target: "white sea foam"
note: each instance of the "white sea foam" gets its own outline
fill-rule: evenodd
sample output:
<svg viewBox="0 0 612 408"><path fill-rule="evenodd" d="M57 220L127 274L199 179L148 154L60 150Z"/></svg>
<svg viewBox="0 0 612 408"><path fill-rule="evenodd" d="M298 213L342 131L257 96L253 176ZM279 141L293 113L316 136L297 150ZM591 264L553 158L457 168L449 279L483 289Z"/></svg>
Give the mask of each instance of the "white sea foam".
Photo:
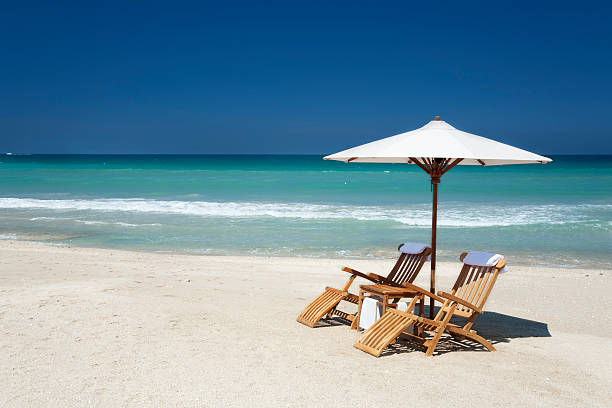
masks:
<svg viewBox="0 0 612 408"><path fill-rule="evenodd" d="M58 211L91 211L104 213L121 212L170 214L224 218L260 218L264 217L306 219L311 220L340 219L367 221L390 221L417 227L430 227L430 204L414 204L403 207L389 206L334 205L301 203L210 202L204 201L169 201L145 199L136 199L51 200L16 198L0 198L0 208L9 209L40 209ZM565 224L598 221L589 216L591 211L612 212L612 205L503 205L460 203L442 203L440 207L438 225L442 227L476 227L530 225L535 224ZM112 223L125 226L156 225L159 224L139 224L73 219L73 221L88 224ZM35 217L30 220L60 220L65 218L59 217Z"/></svg>
<svg viewBox="0 0 612 408"><path fill-rule="evenodd" d="M35 217L28 219L31 221L54 221L69 220L73 220L73 218L65 217L46 217L43 216L39 217Z"/></svg>
<svg viewBox="0 0 612 408"><path fill-rule="evenodd" d="M135 227L156 226L160 226L163 224L156 223L138 224L122 222L117 222L95 221L75 219L74 219L74 222L87 225L114 225L126 227Z"/></svg>
<svg viewBox="0 0 612 408"><path fill-rule="evenodd" d="M31 221L71 221L77 223L89 225L115 225L127 227L132 227L155 226L160 226L163 224L157 223L152 223L138 224L122 222L101 221L95 220L85 220L77 219L69 217L50 217L42 216L40 217L35 217L28 219Z"/></svg>

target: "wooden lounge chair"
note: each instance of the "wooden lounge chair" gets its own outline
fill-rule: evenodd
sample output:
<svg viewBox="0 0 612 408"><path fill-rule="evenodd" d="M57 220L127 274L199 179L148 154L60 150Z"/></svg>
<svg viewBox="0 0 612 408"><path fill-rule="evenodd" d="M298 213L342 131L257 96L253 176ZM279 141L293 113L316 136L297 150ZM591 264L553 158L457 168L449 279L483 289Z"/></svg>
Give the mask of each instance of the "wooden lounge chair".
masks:
<svg viewBox="0 0 612 408"><path fill-rule="evenodd" d="M359 296L348 292L349 288L357 276L374 283L379 283L397 287L406 282L413 282L431 252L430 247L425 247L423 251L417 254L407 254L401 251L403 244L397 246L401 253L391 272L385 277L372 273L366 274L345 266L341 269L350 274L348 281L341 290L335 288L327 287L324 292L307 306L298 317L297 321L309 327L314 327L325 315L328 319L335 315L352 322L356 316L335 309L341 301L345 301L355 304L359 304Z"/></svg>
<svg viewBox="0 0 612 408"><path fill-rule="evenodd" d="M507 264L503 257L496 265L490 266L471 265L464 263L460 273L450 293L439 291L437 296L411 283L403 283L405 287L419 292L421 296L428 296L443 304L433 320L418 316L411 312L416 304L416 296L406 312L402 312L395 309L389 308L377 322L364 332L354 346L359 349L377 357L381 354L386 347L395 342L400 335L419 341L426 347L426 355L431 356L444 331L458 339L468 339L481 344L490 351L496 350L488 341L478 335L476 331L471 329L477 317L483 313L483 307L495 283L500 270ZM411 326L433 332L433 336L429 340L405 331ZM466 322L462 327L449 322L452 316L464 318ZM468 253L463 253L460 257L462 262Z"/></svg>

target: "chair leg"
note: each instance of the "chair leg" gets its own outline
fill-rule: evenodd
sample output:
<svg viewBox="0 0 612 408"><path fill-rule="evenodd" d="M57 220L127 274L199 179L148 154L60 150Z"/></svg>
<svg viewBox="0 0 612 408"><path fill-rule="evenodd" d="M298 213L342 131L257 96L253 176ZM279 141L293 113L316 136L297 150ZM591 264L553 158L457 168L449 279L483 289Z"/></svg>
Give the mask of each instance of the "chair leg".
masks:
<svg viewBox="0 0 612 408"><path fill-rule="evenodd" d="M467 337L479 343L489 350L490 351L496 351L495 347L488 341L479 335L473 334Z"/></svg>
<svg viewBox="0 0 612 408"><path fill-rule="evenodd" d="M424 307L425 303L424 296L420 296L419 305L419 315L422 319L424 316ZM414 325L413 328L413 334L419 337L423 337L423 327L420 325ZM413 302L416 302L417 297L413 298Z"/></svg>
<svg viewBox="0 0 612 408"><path fill-rule="evenodd" d="M459 337L466 338L464 339L469 339L480 344L490 351L496 351L495 347L488 341L479 335L472 331L467 331L460 328L449 328L449 333L455 334Z"/></svg>
<svg viewBox="0 0 612 408"><path fill-rule="evenodd" d="M430 340L426 341L424 344L427 348L425 355L428 356L432 356L441 336L445 330L447 325L451 318L456 308L455 304L446 314L445 318L443 320L434 332L434 337Z"/></svg>
<svg viewBox="0 0 612 408"><path fill-rule="evenodd" d="M362 289L360 289L359 299L358 304L358 309L354 319L353 319L350 329L353 330L359 330L359 325L360 315L364 298L364 293Z"/></svg>

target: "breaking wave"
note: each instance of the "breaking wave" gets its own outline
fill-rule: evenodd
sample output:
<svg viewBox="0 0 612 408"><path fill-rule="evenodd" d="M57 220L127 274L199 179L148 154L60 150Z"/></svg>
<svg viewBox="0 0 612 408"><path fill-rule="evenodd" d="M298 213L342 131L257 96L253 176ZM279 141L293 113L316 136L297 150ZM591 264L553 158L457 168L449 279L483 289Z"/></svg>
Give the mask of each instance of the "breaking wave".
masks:
<svg viewBox="0 0 612 408"><path fill-rule="evenodd" d="M135 198L131 199L72 199L56 200L16 198L0 198L0 208L29 210L40 209L61 212L74 211L150 213L218 218L288 218L308 220L324 220L328 219L368 221L389 221L416 227L430 227L430 204L415 204L403 206L372 206L299 203L214 202L200 201L167 201ZM477 227L580 223L601 224L601 213L606 213L605 220L612 212L612 205L601 204L563 205L509 205L450 203L440 204L438 223L442 227ZM87 221L69 218L73 221L88 224L98 224L111 223L127 226L141 226L137 224L98 221ZM63 217L34 217L29 220L61 220Z"/></svg>
<svg viewBox="0 0 612 408"><path fill-rule="evenodd" d="M31 221L69 221L81 224L90 225L115 225L127 227L132 227L155 226L160 226L163 224L156 223L140 224L128 223L119 221L115 222L109 221L85 220L77 219L69 217L50 217L42 216L40 217L35 217L28 219Z"/></svg>

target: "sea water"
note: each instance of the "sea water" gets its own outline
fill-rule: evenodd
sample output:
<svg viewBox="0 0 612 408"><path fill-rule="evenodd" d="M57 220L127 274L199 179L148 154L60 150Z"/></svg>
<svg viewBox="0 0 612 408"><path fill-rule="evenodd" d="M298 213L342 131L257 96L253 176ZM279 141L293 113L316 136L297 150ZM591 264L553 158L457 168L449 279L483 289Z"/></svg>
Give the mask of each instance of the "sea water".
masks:
<svg viewBox="0 0 612 408"><path fill-rule="evenodd" d="M12 155L0 157L0 238L11 238L80 246L225 255L386 258L395 256L397 244L407 241L429 242L431 237L431 187L428 176L416 166L400 164L361 164L324 161L321 156L299 155ZM553 163L488 167L458 166L445 174L439 187L438 224L438 257L443 260L455 260L462 251L471 249L501 252L514 264L612 267L612 156L553 156Z"/></svg>

